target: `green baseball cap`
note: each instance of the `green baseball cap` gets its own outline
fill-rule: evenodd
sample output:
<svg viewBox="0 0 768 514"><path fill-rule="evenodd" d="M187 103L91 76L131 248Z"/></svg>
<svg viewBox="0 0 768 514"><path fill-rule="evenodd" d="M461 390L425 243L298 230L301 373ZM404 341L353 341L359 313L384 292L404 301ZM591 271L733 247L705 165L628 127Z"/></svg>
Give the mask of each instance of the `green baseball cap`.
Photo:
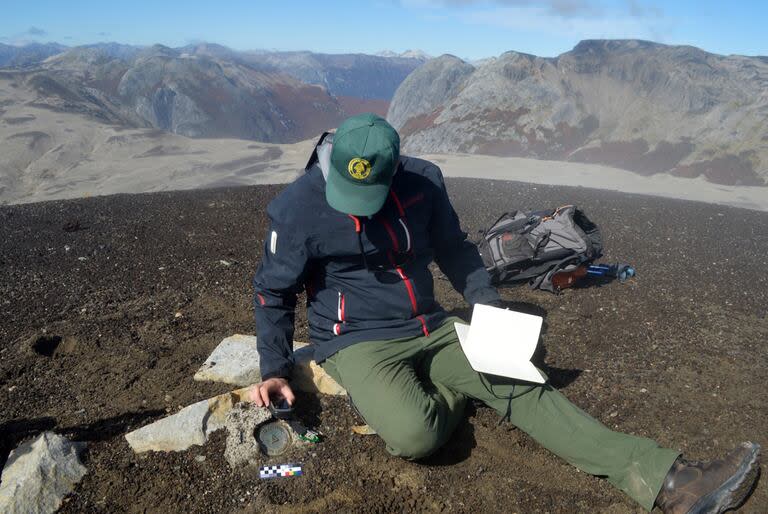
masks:
<svg viewBox="0 0 768 514"><path fill-rule="evenodd" d="M379 211L386 200L399 159L400 141L398 133L386 120L372 113L365 113L347 118L338 128L334 136L330 160L330 167L325 187L327 201L335 209L343 213L362 216L370 216Z"/></svg>

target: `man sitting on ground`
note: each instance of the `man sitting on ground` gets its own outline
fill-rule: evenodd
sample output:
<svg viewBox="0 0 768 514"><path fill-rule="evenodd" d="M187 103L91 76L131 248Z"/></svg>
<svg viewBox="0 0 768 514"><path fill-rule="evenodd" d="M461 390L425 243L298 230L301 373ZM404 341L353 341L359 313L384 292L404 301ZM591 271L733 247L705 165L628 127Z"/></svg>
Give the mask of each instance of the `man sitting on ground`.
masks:
<svg viewBox="0 0 768 514"><path fill-rule="evenodd" d="M270 223L262 260L254 279L258 348L263 379L251 398L260 407L276 399L295 400L290 385L296 297L306 289L309 326L316 361L345 388L365 421L381 436L391 454L413 460L430 455L447 441L464 414L466 399L478 400L495 409L549 450L585 472L604 477L648 510L658 505L666 513L719 512L742 504L757 477L759 445L745 442L721 460L704 463L686 462L676 450L661 448L653 440L612 431L577 407L549 384L534 384L495 377L490 388L486 378L471 368L459 344L453 321L435 300L429 264L434 261L469 304L502 305L475 245L468 241L447 195L440 169L428 161L399 155L399 135L384 119L368 113L347 119L333 135L323 135L304 173L267 206Z"/></svg>

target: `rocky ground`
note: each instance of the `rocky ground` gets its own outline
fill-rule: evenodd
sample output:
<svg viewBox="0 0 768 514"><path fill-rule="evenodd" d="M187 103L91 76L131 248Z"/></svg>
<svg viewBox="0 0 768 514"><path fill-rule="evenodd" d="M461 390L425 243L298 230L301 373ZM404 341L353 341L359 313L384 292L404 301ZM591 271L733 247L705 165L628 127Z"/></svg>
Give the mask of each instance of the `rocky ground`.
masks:
<svg viewBox="0 0 768 514"><path fill-rule="evenodd" d="M47 428L90 444L86 462L89 472L63 506L64 512L591 512L628 513L640 509L604 481L575 471L484 407L470 407L467 420L444 449L424 462L412 463L389 457L378 437L353 435L349 428L357 420L343 398L300 396L299 416L324 432L327 438L308 454L296 456L306 473L299 477L262 481L251 471L230 471L223 459L224 434L216 434L207 445L182 453L133 455L122 434L200 399L228 390L228 386L193 382L192 375L222 338L233 333L253 333L250 279L259 260L265 229L264 206L283 186L255 187L117 196L0 207L0 462L15 445ZM553 380L573 401L615 429L652 437L695 458L714 458L744 439L766 444L768 359L764 346L768 336L768 215L734 208L593 190L450 178L448 186L466 230L474 233L507 209L577 203L604 229L606 260L635 263L639 274L633 281L569 290L557 296L520 287L503 289L503 296L518 308L546 316L541 359ZM464 301L438 276L438 297L446 308L466 314ZM768 512L768 487L763 479L743 512ZM299 312L297 340L307 340L306 317Z"/></svg>

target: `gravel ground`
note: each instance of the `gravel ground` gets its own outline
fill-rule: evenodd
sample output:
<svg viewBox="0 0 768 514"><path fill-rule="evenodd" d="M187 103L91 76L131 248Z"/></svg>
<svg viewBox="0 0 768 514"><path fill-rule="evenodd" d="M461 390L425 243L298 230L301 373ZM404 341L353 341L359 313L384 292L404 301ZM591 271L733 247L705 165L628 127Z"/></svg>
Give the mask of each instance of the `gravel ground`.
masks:
<svg viewBox="0 0 768 514"><path fill-rule="evenodd" d="M570 512L640 513L638 507L604 481L575 471L485 407L469 407L467 419L444 449L424 462L412 463L389 457L379 439L350 433L356 417L342 398L300 396L300 417L324 431L327 439L301 458L305 476L261 482L251 470L230 471L223 459L224 434L216 434L208 444L183 453L133 455L121 435L198 400L228 390L228 386L193 382L192 375L225 335L253 332L250 280L258 262L266 229L264 207L284 186L254 187L116 196L0 207L0 464L13 446L47 428L90 443L86 463L90 472L64 504L64 512ZM764 346L768 338L768 214L734 208L593 190L473 179L447 179L449 190L466 230L474 234L506 210L576 203L604 229L606 261L627 261L638 267L638 277L627 284L611 283L569 290L558 296L517 287L502 289L502 296L518 308L547 317L540 358L554 383L580 406L615 429L654 438L697 459L715 458L744 439L766 444L768 359ZM446 309L467 316L466 303L438 276L437 296ZM768 487L763 479L742 512L768 512ZM307 340L306 317L300 308L296 339Z"/></svg>

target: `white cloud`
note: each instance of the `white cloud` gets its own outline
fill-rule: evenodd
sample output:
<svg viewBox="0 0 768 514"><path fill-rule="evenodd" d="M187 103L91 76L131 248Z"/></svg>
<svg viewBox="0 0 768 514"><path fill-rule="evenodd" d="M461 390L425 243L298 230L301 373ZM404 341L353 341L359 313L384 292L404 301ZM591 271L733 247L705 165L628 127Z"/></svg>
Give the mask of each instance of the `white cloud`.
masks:
<svg viewBox="0 0 768 514"><path fill-rule="evenodd" d="M38 27L32 26L25 33L31 36L43 36L47 35L47 31Z"/></svg>
<svg viewBox="0 0 768 514"><path fill-rule="evenodd" d="M500 27L525 33L574 39L642 39L663 40L662 35L670 32L669 21L665 19L663 11L648 0L622 0L610 3L603 0L398 0L403 7L422 10L422 16L438 15L443 18L451 18L466 24Z"/></svg>
<svg viewBox="0 0 768 514"><path fill-rule="evenodd" d="M613 15L599 16L573 16L565 17L552 14L548 9L537 7L499 7L468 12L461 17L465 22L507 28L527 32L534 32L548 34L555 36L579 38L579 39L652 38L655 32L644 19L632 16Z"/></svg>
<svg viewBox="0 0 768 514"><path fill-rule="evenodd" d="M30 26L27 30L14 34L10 36L6 36L0 39L13 46L24 46L28 44L39 42L44 37L48 35L47 31L39 27L34 26Z"/></svg>
<svg viewBox="0 0 768 514"><path fill-rule="evenodd" d="M487 11L489 6L495 6L499 8L524 8L542 11L549 15L565 18L597 17L608 18L619 15L623 18L645 18L654 17L659 18L663 16L663 11L657 6L651 4L646 0L623 0L617 5L610 6L600 0L400 0L400 4L406 8L434 9L443 8L480 8Z"/></svg>

